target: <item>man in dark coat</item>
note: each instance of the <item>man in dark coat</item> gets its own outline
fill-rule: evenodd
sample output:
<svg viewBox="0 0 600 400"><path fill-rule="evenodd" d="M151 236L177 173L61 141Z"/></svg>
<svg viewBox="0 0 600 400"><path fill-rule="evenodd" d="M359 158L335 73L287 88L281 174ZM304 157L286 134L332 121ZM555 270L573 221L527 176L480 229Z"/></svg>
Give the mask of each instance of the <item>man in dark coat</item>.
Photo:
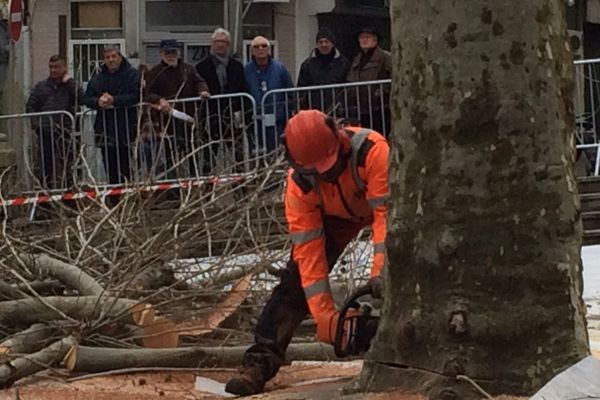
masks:
<svg viewBox="0 0 600 400"><path fill-rule="evenodd" d="M161 114L152 113L151 120L159 122L161 131L168 133L170 142L161 140L160 145L166 153L167 168L171 168L174 164L187 165L187 169L181 170L177 177L182 178L186 177L191 178L198 174L195 161L198 155L195 146L199 144L192 125L172 116L173 107L167 101L201 97L202 101L184 101L175 103L174 109L183 112L198 122L203 114L204 110L203 101L210 97L209 87L203 77L199 76L193 66L183 61L179 55L179 49L177 41L173 39L166 39L160 41L160 52L161 62L149 70L145 77L145 100L154 105L154 110L162 112ZM150 145L155 148L159 142ZM172 113L169 117L167 113Z"/></svg>
<svg viewBox="0 0 600 400"><path fill-rule="evenodd" d="M196 71L207 81L211 95L243 93L247 92L243 66L239 61L229 55L230 43L230 33L222 28L216 28L211 37L211 53L196 65ZM235 161L241 161L243 144L241 131L243 127L241 122L245 119L241 112L253 112L250 102L241 97L234 97L218 100L211 100L209 104L208 126L210 138L217 142L213 145L206 148L205 157L214 158L220 150L235 148ZM214 161L207 164L214 165Z"/></svg>
<svg viewBox="0 0 600 400"><path fill-rule="evenodd" d="M102 147L103 158L108 178L109 184L123 183L131 178L130 165L130 142L135 138L137 118L136 106L139 102L140 82L138 73L125 58L116 47L108 46L103 49L103 64L100 70L93 76L88 84L83 103L88 107L98 110L95 120L94 127L98 145Z"/></svg>
<svg viewBox="0 0 600 400"><path fill-rule="evenodd" d="M359 30L357 38L359 43L360 50L353 60L347 78L348 82L359 82L391 79L392 59L390 52L379 48L380 35L374 27L366 25ZM360 88L358 98L354 97L355 89L349 92L351 100L350 108L354 110L363 127L371 128L385 135L389 134L390 127L389 106L389 86L377 85L365 85Z"/></svg>
<svg viewBox="0 0 600 400"><path fill-rule="evenodd" d="M330 29L324 27L318 30L316 37L316 46L309 57L301 64L297 87L309 86L315 86L344 83L350 68L350 63L346 57L341 54L339 50L335 47L335 37ZM331 112L337 97L333 89L325 89L321 90L312 90L305 96L301 106L303 108L318 109L326 113Z"/></svg>
<svg viewBox="0 0 600 400"><path fill-rule="evenodd" d="M46 189L52 189L65 188L72 183L72 173L70 169L76 150L76 145L71 136L72 122L68 115L62 114L55 114L50 116L31 117L32 129L37 131L38 147L40 162L40 170L39 178L41 186ZM26 105L26 113L32 113L54 111L65 111L74 116L79 109L79 104L83 99L83 91L78 86L74 79L70 78L67 73L66 61L61 55L54 55L49 60L49 77L37 83L32 90Z"/></svg>

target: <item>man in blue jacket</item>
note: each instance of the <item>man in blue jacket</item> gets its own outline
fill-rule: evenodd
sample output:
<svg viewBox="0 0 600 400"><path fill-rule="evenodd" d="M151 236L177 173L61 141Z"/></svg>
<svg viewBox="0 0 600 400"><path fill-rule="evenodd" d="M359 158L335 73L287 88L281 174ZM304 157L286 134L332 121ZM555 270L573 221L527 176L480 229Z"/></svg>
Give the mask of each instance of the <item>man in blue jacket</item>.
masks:
<svg viewBox="0 0 600 400"><path fill-rule="evenodd" d="M124 183L131 179L130 164L130 143L136 136L137 113L136 108L140 98L140 81L138 73L125 58L116 47L108 46L103 49L103 64L100 70L92 78L88 84L83 103L88 107L98 110L95 120L94 127L97 143L102 149L103 159L108 178L110 184Z"/></svg>
<svg viewBox="0 0 600 400"><path fill-rule="evenodd" d="M292 88L293 84L289 72L282 63L272 58L270 41L262 36L257 36L251 41L252 53L252 60L243 67L249 92L254 98L259 108L264 94L270 90L288 88ZM262 115L274 115L276 125L267 121L262 121L265 126L265 136L263 140L263 127L259 125L257 140L250 139L255 151L260 152L265 151L270 152L276 149L281 140L280 136L283 132L289 109L285 103L286 95L281 95L267 97Z"/></svg>

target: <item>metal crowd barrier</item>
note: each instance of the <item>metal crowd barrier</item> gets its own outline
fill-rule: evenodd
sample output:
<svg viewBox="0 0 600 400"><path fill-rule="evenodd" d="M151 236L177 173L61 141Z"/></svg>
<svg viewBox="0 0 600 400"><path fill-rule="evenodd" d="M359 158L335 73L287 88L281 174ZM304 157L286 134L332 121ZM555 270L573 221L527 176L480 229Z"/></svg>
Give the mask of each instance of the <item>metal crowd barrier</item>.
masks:
<svg viewBox="0 0 600 400"><path fill-rule="evenodd" d="M67 111L49 111L42 112L6 115L0 116L0 123L5 131L12 133L11 141L16 148L23 149L16 154L17 164L17 190L21 192L28 192L40 190L60 190L71 186L78 175L77 163L80 147L80 138L76 131L75 117Z"/></svg>
<svg viewBox="0 0 600 400"><path fill-rule="evenodd" d="M598 123L600 116L600 59L591 59L587 60L577 60L574 62L575 66L575 87L574 110L575 117L576 147L579 154L584 153L588 159L592 160L593 175L598 177L600 170L600 140L598 132Z"/></svg>
<svg viewBox="0 0 600 400"><path fill-rule="evenodd" d="M19 191L64 191L75 185L97 185L120 186L124 184L161 183L248 172L268 161L263 155L278 148L285 125L290 117L300 109L316 108L334 117L375 129L388 136L390 131L389 102L391 80L374 81L272 90L265 93L259 108L250 94L242 93L171 101L172 113L159 112L144 104L124 109L88 110L78 114L77 118L65 111L0 116L0 122L13 138L22 137L22 154L17 156ZM575 61L576 78L575 113L577 149L593 160L593 175L600 175L600 141L597 123L600 117L600 59Z"/></svg>
<svg viewBox="0 0 600 400"><path fill-rule="evenodd" d="M245 93L225 95L216 95L206 99L198 97L170 101L171 112L158 111L146 103L126 108L101 110L89 110L81 114L83 142L88 145L86 155L88 170L87 178L97 184L111 186L146 183L164 183L212 176L233 174L254 169L259 161L250 157L249 144L257 137L255 121L256 105L253 98Z"/></svg>
<svg viewBox="0 0 600 400"><path fill-rule="evenodd" d="M288 119L301 109L318 109L335 118L344 120L348 122L371 128L387 136L390 130L389 96L391 88L391 79L328 85L303 87L271 90L265 93L260 103L260 141L252 146L255 151L269 152L275 150L281 142L281 137Z"/></svg>

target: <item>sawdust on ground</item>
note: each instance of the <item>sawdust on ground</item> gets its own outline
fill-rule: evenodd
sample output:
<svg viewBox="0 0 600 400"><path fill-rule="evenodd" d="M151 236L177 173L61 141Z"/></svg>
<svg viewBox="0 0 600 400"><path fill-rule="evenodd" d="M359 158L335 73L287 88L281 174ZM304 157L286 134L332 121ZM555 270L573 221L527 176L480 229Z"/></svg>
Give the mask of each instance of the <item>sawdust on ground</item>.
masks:
<svg viewBox="0 0 600 400"><path fill-rule="evenodd" d="M97 377L68 383L56 378L51 378L47 376L30 378L9 389L0 391L0 400L112 400L116 399L139 400L221 400L223 396L201 392L195 389L195 377L199 375L220 382L226 382L233 372L228 370L201 370L197 372L180 371L141 373ZM424 400L421 396L400 392L391 392L345 397L340 389L361 371L362 363L357 361L346 363L297 363L283 367L279 374L267 385L265 393L249 398L259 400L289 400L296 399L329 400L339 398L377 400ZM512 397L500 397L496 400L517 400Z"/></svg>

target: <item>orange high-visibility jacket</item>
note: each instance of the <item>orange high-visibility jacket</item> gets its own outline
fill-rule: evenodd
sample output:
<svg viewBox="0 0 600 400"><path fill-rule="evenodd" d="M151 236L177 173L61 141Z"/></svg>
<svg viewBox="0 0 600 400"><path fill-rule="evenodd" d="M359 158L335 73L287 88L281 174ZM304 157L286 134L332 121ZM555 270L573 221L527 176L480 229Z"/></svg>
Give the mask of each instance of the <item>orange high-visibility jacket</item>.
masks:
<svg viewBox="0 0 600 400"><path fill-rule="evenodd" d="M299 268L301 282L311 314L316 318L317 315L334 314L336 310L330 290L328 277L329 271L326 258L323 224L323 215L332 216L358 221L372 221L372 240L374 247L374 257L371 273L372 278L379 275L385 263L385 243L387 210L385 201L388 196L388 163L389 147L385 137L372 130L350 127L340 134L348 134L351 151L351 156L345 169L338 179L338 184L308 179L291 169L288 175L285 199L285 211L292 243L292 255Z"/></svg>

